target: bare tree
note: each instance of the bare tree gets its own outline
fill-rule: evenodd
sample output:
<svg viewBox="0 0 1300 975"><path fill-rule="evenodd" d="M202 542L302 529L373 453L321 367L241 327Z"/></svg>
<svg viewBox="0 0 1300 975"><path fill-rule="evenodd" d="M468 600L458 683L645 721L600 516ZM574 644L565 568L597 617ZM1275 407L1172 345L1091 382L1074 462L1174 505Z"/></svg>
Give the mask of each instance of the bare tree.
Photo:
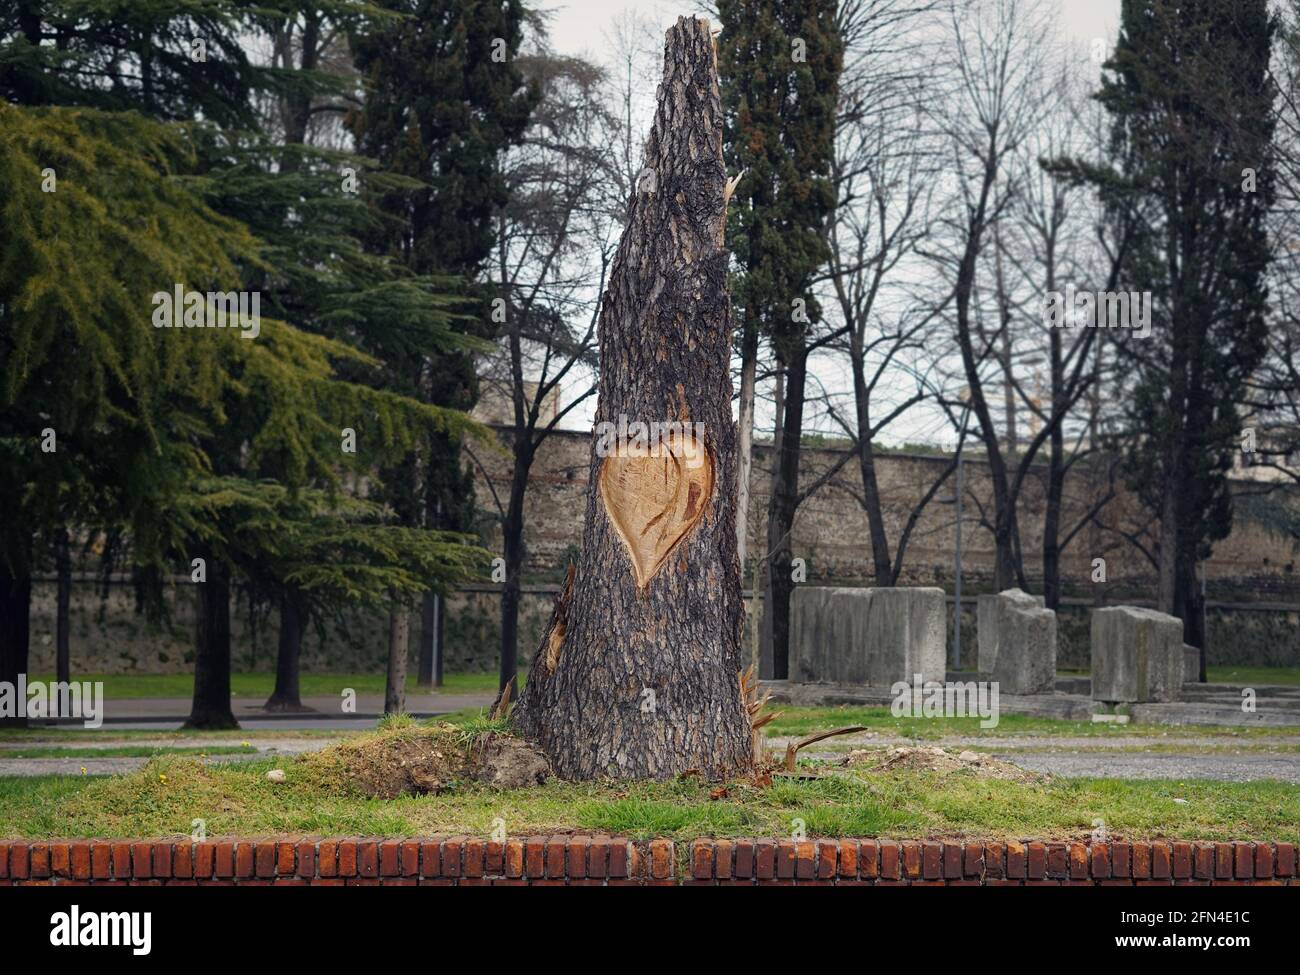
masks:
<svg viewBox="0 0 1300 975"><path fill-rule="evenodd" d="M502 528L505 581L502 595L500 683L502 690L515 680L522 573L525 561L524 525L528 478L539 447L557 426L595 392L597 314L611 252L609 240L624 201L617 195L616 162L610 151L618 124L606 107L604 74L598 67L577 58L558 57L544 50L519 61L521 69L538 84L542 96L523 145L503 161L510 201L497 213L497 241L491 275L500 327L497 352L485 358L480 376L491 401L506 404L509 418L504 438L513 458L508 495L502 500L489 478L488 484Z"/></svg>

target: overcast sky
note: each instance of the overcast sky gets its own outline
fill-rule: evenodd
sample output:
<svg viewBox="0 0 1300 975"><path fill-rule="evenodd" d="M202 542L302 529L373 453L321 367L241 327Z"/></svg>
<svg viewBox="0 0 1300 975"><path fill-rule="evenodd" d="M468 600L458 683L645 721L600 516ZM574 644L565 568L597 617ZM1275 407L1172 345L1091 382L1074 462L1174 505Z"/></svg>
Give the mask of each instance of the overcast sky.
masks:
<svg viewBox="0 0 1300 975"><path fill-rule="evenodd" d="M547 13L551 43L557 53L582 56L591 61L612 66L610 39L616 22L623 20L628 11L659 26L660 36L680 15L701 15L706 8L695 0L568 0L539 0L536 6ZM1103 38L1109 47L1116 34L1121 0L1056 0L1063 39L1079 46L1083 58L1094 39ZM881 433L880 440L891 445L907 441L954 445L956 433L938 410L925 407L912 409ZM852 388L846 363L824 357L811 363L821 385L836 395L847 395ZM567 416L564 427L589 428L596 408L593 396ZM756 427L760 432L772 429L771 405L760 400L756 405ZM642 117L652 116L657 78L647 78L641 94L645 100ZM572 375L560 395L563 403L591 381L589 376ZM832 420L807 413L805 430L838 431Z"/></svg>

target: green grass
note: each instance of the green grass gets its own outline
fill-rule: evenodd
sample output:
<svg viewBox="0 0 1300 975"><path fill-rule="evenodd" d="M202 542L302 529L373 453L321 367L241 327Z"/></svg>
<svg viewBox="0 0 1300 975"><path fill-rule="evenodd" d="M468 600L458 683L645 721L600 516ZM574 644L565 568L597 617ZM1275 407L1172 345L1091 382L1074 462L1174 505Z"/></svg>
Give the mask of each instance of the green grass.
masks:
<svg viewBox="0 0 1300 975"><path fill-rule="evenodd" d="M1300 668L1264 667L1209 666L1207 670L1207 681L1213 683L1223 683L1253 686L1268 684L1300 685Z"/></svg>
<svg viewBox="0 0 1300 975"><path fill-rule="evenodd" d="M1265 738L1281 735L1300 735L1300 727L1224 727L1216 726L1117 724L1074 721L1018 715L1002 715L996 728L980 728L980 718L896 718L887 707L793 707L771 703L766 707L781 715L764 728L769 737L804 736L813 732L840 726L861 725L878 734L927 740L953 736L1001 738L1019 736L1089 737L1098 739L1132 737L1194 737Z"/></svg>
<svg viewBox="0 0 1300 975"><path fill-rule="evenodd" d="M104 681L106 696L117 698L191 698L193 691L193 674L77 674L72 677L79 681ZM386 675L382 673L303 673L300 678L300 692L302 696L339 696L344 688L352 688L359 694L384 694ZM443 685L435 692L445 694L495 693L498 685L498 675L490 673L445 674ZM274 687L274 675L269 673L233 673L231 677L233 697L268 698ZM414 675L407 677L407 694L430 693L428 689L418 687ZM38 674L33 680L54 681L53 674Z"/></svg>
<svg viewBox="0 0 1300 975"><path fill-rule="evenodd" d="M779 779L769 788L730 782L726 798L710 799L713 784L690 778L663 783L552 783L531 789L501 792L465 783L442 795L378 800L323 794L284 759L220 765L167 757L136 773L95 780L76 777L0 778L0 835L7 837L169 837L189 835L192 819L203 818L209 835L333 835L408 836L453 833L488 835L499 817L513 836L577 828L643 838L660 835L685 840L699 836L789 836L801 819L808 835L1064 839L1089 834L1098 818L1118 837L1300 841L1300 789L1279 782L1137 781L1093 779L1027 784L981 779L964 772L943 776L929 772L846 772L813 780ZM266 770L285 767L290 779L281 786L265 781Z"/></svg>

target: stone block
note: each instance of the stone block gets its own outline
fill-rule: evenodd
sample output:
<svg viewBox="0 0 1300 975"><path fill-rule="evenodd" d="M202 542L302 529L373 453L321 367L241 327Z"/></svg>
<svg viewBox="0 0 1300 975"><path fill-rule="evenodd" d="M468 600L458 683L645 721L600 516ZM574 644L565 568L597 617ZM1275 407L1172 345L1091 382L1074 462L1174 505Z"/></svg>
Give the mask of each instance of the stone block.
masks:
<svg viewBox="0 0 1300 975"><path fill-rule="evenodd" d="M1179 619L1150 609L1130 606L1118 606L1093 610L1091 621L1091 659L1092 699L1100 701L1138 703L1180 701L1184 677L1183 624Z"/></svg>
<svg viewBox="0 0 1300 975"><path fill-rule="evenodd" d="M1057 652L1056 613L1044 607L1043 597L1029 594L1019 589L1010 589L1001 593L979 596L977 605L978 669L984 678L1000 683L1000 693L1017 694L1051 693L1054 688Z"/></svg>
<svg viewBox="0 0 1300 975"><path fill-rule="evenodd" d="M835 588L800 586L792 593L790 679L810 683L865 684L886 687L898 681L911 682L918 673L924 681L944 681L946 666L946 602L942 588Z"/></svg>

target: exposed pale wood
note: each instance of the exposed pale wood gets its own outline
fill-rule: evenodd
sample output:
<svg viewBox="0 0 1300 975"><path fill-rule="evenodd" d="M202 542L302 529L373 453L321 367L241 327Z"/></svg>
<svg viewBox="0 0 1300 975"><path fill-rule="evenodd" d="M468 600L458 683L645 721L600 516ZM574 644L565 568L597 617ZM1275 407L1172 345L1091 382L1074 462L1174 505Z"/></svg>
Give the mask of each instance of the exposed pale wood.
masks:
<svg viewBox="0 0 1300 975"><path fill-rule="evenodd" d="M790 743L787 746L784 762L785 772L794 772L798 751L810 744L835 736L863 731L867 730L865 726L849 726L818 733Z"/></svg>
<svg viewBox="0 0 1300 975"><path fill-rule="evenodd" d="M671 431L658 443L642 449L630 443L617 445L615 454L606 458L601 468L599 485L606 512L627 549L639 588L644 588L660 569L670 554L697 524L714 492L714 463L704 445L688 432Z"/></svg>

